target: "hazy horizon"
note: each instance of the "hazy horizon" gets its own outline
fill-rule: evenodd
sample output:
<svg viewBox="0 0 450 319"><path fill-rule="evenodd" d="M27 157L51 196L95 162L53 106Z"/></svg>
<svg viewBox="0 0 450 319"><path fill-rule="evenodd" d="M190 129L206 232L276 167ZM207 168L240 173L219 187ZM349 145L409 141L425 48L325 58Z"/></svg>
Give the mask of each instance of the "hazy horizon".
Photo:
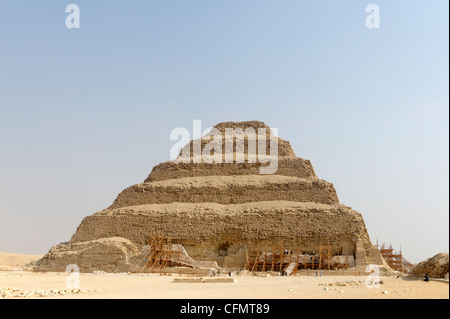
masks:
<svg viewBox="0 0 450 319"><path fill-rule="evenodd" d="M449 252L449 24L449 1L348 1L344 3L329 0L318 3L294 1L220 1L190 0L119 2L81 0L73 2L80 7L80 29L68 29L65 24L67 3L55 1L20 1L0 2L0 252L45 254L52 246L69 240L83 218L109 206L123 189L144 181L154 166L169 159L170 148L176 143L168 138L176 126L192 130L192 120L201 120L204 128L226 121L258 120L278 129L278 136L290 142L297 156L311 161L318 177L334 184L340 201L362 214L372 242L392 244L409 262L416 263L442 252ZM366 28L366 5L376 3L380 9L380 29Z"/></svg>

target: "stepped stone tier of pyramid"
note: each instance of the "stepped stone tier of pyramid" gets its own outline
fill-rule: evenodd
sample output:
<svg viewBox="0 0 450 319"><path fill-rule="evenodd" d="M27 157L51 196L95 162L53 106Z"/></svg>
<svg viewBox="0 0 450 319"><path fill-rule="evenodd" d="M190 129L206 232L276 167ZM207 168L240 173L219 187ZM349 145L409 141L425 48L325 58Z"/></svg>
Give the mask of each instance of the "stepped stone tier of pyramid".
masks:
<svg viewBox="0 0 450 319"><path fill-rule="evenodd" d="M211 133L198 140L191 141L180 153L179 158L156 165L143 183L131 186L120 193L110 207L85 218L69 242L54 246L36 265L36 270L49 271L65 271L67 265L75 264L84 272L98 270L110 272L130 271L141 252L148 244L150 235L158 234L171 239L174 244L181 245L193 260L215 262L221 267L245 268L248 254L257 249L278 245L313 255L319 250L321 245L327 245L333 255L345 256L350 267L365 267L369 264L384 265L383 260L378 250L372 245L361 214L340 203L333 185L317 177L310 162L296 156L289 142L273 135L269 127L258 121L226 122L216 125L213 130L225 139L231 128L235 131L252 129L257 132L267 132L265 143L252 143L253 136L248 135L242 148L235 145L231 148L233 162L218 161L214 162L204 160L195 153L195 144L204 149L212 139ZM277 169L271 174L261 174L261 168L269 165L269 158L277 158ZM250 159L249 151L256 144L259 153L256 162ZM219 158L225 158L231 149L221 145ZM242 162L236 159L241 155L246 159Z"/></svg>

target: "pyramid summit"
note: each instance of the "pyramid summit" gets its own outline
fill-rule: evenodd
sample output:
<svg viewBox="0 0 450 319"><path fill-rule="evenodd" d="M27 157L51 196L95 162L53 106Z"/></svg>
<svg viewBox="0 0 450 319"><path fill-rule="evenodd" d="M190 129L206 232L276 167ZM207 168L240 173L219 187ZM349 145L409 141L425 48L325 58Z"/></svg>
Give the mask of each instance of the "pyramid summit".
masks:
<svg viewBox="0 0 450 319"><path fill-rule="evenodd" d="M77 264L81 271L88 272L95 270L114 272L131 271L149 243L149 236L157 234L167 237L194 261L214 263L217 267L244 268L249 262L249 254L254 253L255 247L268 247L282 243L294 251L300 251L314 263L314 257L323 245L327 245L329 262L344 257L348 267L364 267L369 264L384 265L378 250L372 245L361 214L340 203L333 184L318 178L310 162L296 156L289 142L277 137L265 123L256 121L218 123L205 137L188 142L176 159L156 165L143 183L131 186L122 191L110 207L84 218L69 242L54 246L36 265L36 270L49 271L64 271L68 264ZM278 166L273 174L261 174L261 167L271 165L274 157ZM215 161L204 160L203 156L212 150L219 151ZM227 137L231 137L231 146L223 145ZM196 157L195 148L201 151L201 157L194 161ZM186 161L176 160L185 155ZM214 147L207 146L215 141Z"/></svg>

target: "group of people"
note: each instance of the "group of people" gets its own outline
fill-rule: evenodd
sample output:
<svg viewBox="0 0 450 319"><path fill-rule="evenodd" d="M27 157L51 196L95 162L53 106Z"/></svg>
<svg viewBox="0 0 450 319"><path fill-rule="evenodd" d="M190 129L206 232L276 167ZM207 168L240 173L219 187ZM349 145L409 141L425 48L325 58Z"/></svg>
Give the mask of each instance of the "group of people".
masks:
<svg viewBox="0 0 450 319"><path fill-rule="evenodd" d="M210 277L215 277L216 275L216 270L210 270L209 273ZM217 276L220 276L220 270L217 271Z"/></svg>
<svg viewBox="0 0 450 319"><path fill-rule="evenodd" d="M212 272L210 269L209 273L210 277L216 276L216 270L212 270ZM230 269L228 272L229 277L231 277L232 274ZM220 276L220 270L217 271L217 276Z"/></svg>

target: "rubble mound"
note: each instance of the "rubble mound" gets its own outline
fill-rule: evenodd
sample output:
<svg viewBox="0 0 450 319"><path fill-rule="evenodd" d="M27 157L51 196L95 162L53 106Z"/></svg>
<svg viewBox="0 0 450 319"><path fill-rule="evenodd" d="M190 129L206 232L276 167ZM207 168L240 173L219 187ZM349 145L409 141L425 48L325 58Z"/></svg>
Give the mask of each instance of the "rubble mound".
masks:
<svg viewBox="0 0 450 319"><path fill-rule="evenodd" d="M77 265L81 271L86 272L102 271L115 273L128 271L132 259L139 254L139 248L128 239L117 237L103 238L80 242L74 241L57 245L51 248L49 252L41 259L36 262L37 270L46 271L65 272L70 265Z"/></svg>
<svg viewBox="0 0 450 319"><path fill-rule="evenodd" d="M412 270L412 274L419 276L423 276L427 273L429 277L436 278L445 278L445 275L449 273L449 253L440 253L436 255L421 262Z"/></svg>

